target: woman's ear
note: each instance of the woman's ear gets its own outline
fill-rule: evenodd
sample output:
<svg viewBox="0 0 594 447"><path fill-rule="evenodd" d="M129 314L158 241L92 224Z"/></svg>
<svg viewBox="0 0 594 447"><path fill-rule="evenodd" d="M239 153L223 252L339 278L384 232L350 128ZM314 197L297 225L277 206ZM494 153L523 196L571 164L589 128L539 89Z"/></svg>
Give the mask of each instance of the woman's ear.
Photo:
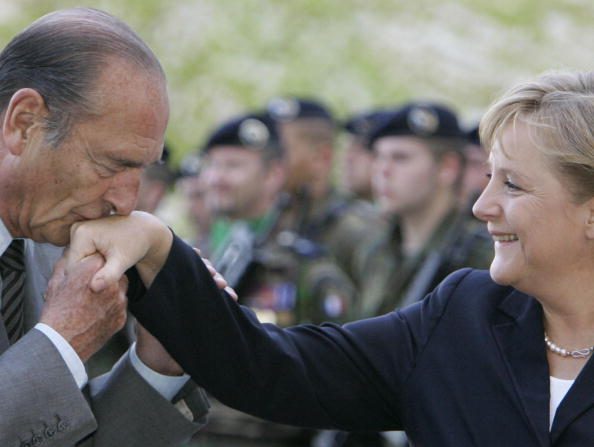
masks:
<svg viewBox="0 0 594 447"><path fill-rule="evenodd" d="M47 110L44 99L36 90L29 88L24 88L19 90L12 96L4 114L2 126L2 135L5 145L13 155L21 155L26 147L28 141L31 137L31 132L34 128L47 114Z"/></svg>

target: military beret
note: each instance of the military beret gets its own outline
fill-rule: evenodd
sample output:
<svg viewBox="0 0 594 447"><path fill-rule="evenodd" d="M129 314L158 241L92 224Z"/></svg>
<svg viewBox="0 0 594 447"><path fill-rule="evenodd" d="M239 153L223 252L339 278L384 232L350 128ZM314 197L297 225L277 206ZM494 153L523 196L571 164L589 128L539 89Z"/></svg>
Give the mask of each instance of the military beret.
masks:
<svg viewBox="0 0 594 447"><path fill-rule="evenodd" d="M233 118L219 126L210 136L202 149L206 153L216 146L233 146L271 151L281 152L278 134L274 122L267 113L252 113Z"/></svg>
<svg viewBox="0 0 594 447"><path fill-rule="evenodd" d="M389 114L389 110L381 110L373 110L360 113L353 115L345 120L342 125L345 131L361 139L368 148L367 140L379 124L380 125Z"/></svg>
<svg viewBox="0 0 594 447"><path fill-rule="evenodd" d="M400 108L387 113L369 137L369 144L373 144L377 139L387 136L414 136L422 138L457 138L464 139L464 134L459 125L457 117L454 111L443 105L435 103L425 102L414 102L407 104Z"/></svg>
<svg viewBox="0 0 594 447"><path fill-rule="evenodd" d="M476 125L475 126L466 131L465 135L469 143L474 145L481 146L480 138L479 133L479 127L480 126Z"/></svg>
<svg viewBox="0 0 594 447"><path fill-rule="evenodd" d="M297 119L316 118L334 122L333 117L328 108L323 104L317 100L292 97L281 97L270 100L267 106L267 111L274 120L281 122L289 122Z"/></svg>

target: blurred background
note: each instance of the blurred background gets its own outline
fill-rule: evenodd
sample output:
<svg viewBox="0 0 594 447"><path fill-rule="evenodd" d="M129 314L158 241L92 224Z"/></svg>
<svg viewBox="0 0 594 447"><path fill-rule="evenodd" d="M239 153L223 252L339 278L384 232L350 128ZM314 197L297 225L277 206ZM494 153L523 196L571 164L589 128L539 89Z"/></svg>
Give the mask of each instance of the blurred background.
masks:
<svg viewBox="0 0 594 447"><path fill-rule="evenodd" d="M213 129L231 117L264 106L271 98L281 95L317 98L329 106L339 120L358 112L427 99L445 103L457 111L465 129L473 127L489 104L510 86L551 69L594 70L594 1L586 0L286 0L103 0L84 5L103 9L126 21L150 45L163 65L169 81L171 113L166 139L172 169L202 146ZM166 162L147 169L142 180L138 208L157 214L187 241L204 248L220 235L211 229L225 219L209 209L208 193L212 194L212 184L206 185L204 162L196 159L195 171L172 186L176 177ZM372 242L360 249L367 254L367 247L388 247L384 258L371 252L366 270L380 275L381 295L410 297L409 283L422 298L418 284L430 286L428 272L435 276L471 262L455 264L449 246L471 247L451 235L473 234L460 224L461 230L442 232L441 241L427 253L440 255L417 261L422 278L401 275L391 278L395 258L405 259L396 248ZM39 16L53 10L82 5L76 0L0 0L0 46ZM218 194L230 202L262 197L252 185L263 182L260 178L224 183L234 176L218 173ZM354 201L336 200L330 187L314 199L329 209L320 221L328 227L309 226L331 234L338 233L332 226ZM305 290L300 269L314 258L290 254L300 278L283 278L282 285ZM366 217L376 211L370 201L362 218L348 222L362 222L364 234L375 237L386 230ZM238 221L272 216L271 220L280 220L280 199L259 216L238 216ZM348 439L340 433L321 432L310 445L325 446L339 438ZM109 360L98 364L102 368L120 355L120 347L109 345L99 353ZM470 162L473 156L465 152L467 167L474 163L481 182L486 179L479 146L478 162ZM401 433L392 433L375 439L401 446L406 442ZM335 245L359 244L358 233L352 232ZM207 438L188 445L237 447L236 441L226 444L209 443ZM333 311L338 293L332 290L322 297ZM344 136L337 146L344 161L348 151ZM241 446L260 446L257 434ZM299 233L301 237L291 239L295 246L313 235ZM234 248L230 225L225 222L229 247ZM334 253L326 262L350 258ZM246 244L250 250L257 245L253 234ZM376 277L366 274L360 276L375 284ZM272 290L271 285L262 280L262 291ZM92 376L104 371L87 366ZM363 165L362 158L353 158L352 165ZM445 224L446 220L436 222L435 233ZM334 173L339 175L341 163L336 161ZM330 245L318 240L314 243L307 246ZM303 164L300 170L318 172ZM282 243L283 255L291 244ZM446 213L455 213L455 202ZM492 259L490 236L488 258ZM327 278L310 282L324 284ZM348 308L339 301L339 311ZM284 299L282 311L288 315ZM273 241L272 231L265 236ZM364 302L364 287L359 284ZM430 263L432 271L422 268ZM308 213L298 210L301 218Z"/></svg>
<svg viewBox="0 0 594 447"><path fill-rule="evenodd" d="M516 81L531 77L546 70L559 68L594 69L594 3L590 0L418 0L414 1L386 0L104 0L85 5L106 10L125 20L149 43L163 64L169 80L172 112L167 137L175 164L185 155L200 146L209 130L220 121L247 108L259 107L271 97L280 94L316 96L326 101L339 117L359 110L421 98L440 99L457 108L464 122L476 121L484 109L496 95ZM10 37L37 17L51 10L81 5L80 1L58 0L0 0L0 45L4 46Z"/></svg>

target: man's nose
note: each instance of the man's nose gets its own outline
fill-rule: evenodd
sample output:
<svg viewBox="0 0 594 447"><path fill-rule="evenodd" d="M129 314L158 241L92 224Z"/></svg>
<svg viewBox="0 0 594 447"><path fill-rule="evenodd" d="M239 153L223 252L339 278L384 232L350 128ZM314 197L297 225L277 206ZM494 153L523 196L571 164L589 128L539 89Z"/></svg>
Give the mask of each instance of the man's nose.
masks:
<svg viewBox="0 0 594 447"><path fill-rule="evenodd" d="M104 195L104 199L111 204L115 214L122 215L129 215L135 208L138 196L139 187L140 183L141 169L134 168L118 173L114 178L109 188Z"/></svg>

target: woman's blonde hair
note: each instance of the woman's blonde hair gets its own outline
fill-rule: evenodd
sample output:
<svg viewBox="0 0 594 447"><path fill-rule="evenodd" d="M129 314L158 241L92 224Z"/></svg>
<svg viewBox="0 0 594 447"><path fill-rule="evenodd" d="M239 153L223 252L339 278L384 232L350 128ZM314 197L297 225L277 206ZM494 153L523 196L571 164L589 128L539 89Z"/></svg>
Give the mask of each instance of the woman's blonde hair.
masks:
<svg viewBox="0 0 594 447"><path fill-rule="evenodd" d="M480 137L483 144L489 151L500 137L503 130L509 125L519 121L528 125L533 143L548 159L552 167L560 173L563 179L569 182L567 186L577 202L582 202L594 196L594 72L550 72L542 75L533 81L522 83L512 88L490 106L480 122Z"/></svg>

